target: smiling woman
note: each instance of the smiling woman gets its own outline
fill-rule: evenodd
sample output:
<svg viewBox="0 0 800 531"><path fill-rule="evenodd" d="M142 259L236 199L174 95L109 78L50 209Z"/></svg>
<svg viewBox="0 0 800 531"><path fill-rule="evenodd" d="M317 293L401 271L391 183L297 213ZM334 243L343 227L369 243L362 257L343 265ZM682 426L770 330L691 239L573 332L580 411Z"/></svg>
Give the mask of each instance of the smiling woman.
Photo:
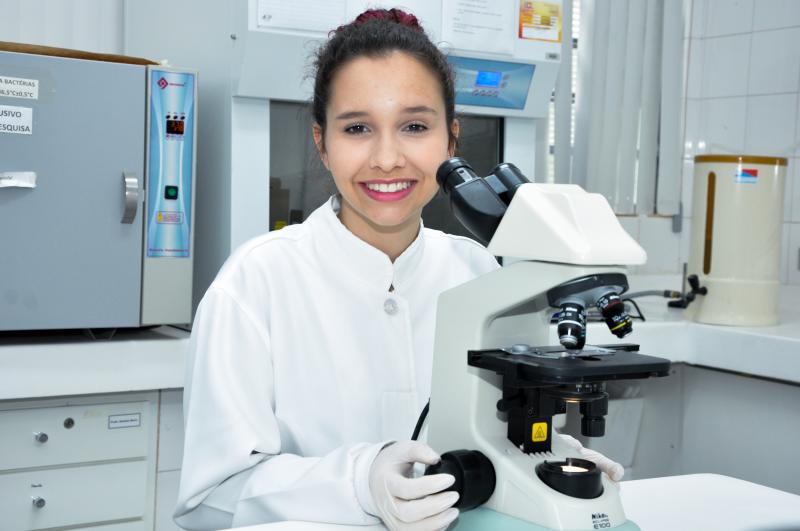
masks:
<svg viewBox="0 0 800 531"><path fill-rule="evenodd" d="M260 236L239 247L227 261L202 300L193 325L184 395L185 445L176 521L186 529L216 529L287 520L361 525L382 523L391 530L442 531L458 516L458 492L446 491L456 479L445 472L414 478L414 464L434 465L441 458L427 445L411 438L419 413L430 397L437 301L442 292L499 268L493 256L474 240L423 227L420 212L437 192L436 170L453 152L460 125L455 121L452 75L443 55L426 36L413 16L398 10L370 10L336 31L317 54L312 136L321 159L332 175L337 192L304 221Z"/></svg>
<svg viewBox="0 0 800 531"><path fill-rule="evenodd" d="M431 201L438 188L435 178L436 169L443 160L453 155L459 126L454 117L453 76L445 57L429 40L413 16L398 10L371 10L362 14L351 24L338 28L330 40L318 53L316 62L317 74L313 97L314 139L324 164L331 172L342 200L339 217L344 225L361 239L383 251L393 260L413 241L419 231L422 208Z"/></svg>
<svg viewBox="0 0 800 531"><path fill-rule="evenodd" d="M193 327L184 400L186 438L176 522L187 529L215 529L285 520L365 525L381 522L391 529L444 530L458 516L456 492L441 492L455 482L449 473L410 478L414 463L435 464L440 457L424 443L409 440L419 413L430 395L436 301L441 292L499 267L493 257L475 241L422 227L421 212L437 192L436 169L453 153L459 126L455 119L452 75L446 60L410 14L397 10L370 10L336 31L317 54L312 136L322 162L331 172L338 192L302 222L258 237L240 247L228 260L200 303Z"/></svg>
<svg viewBox="0 0 800 531"><path fill-rule="evenodd" d="M342 198L339 216L343 224L358 237L385 252L393 261L414 240L419 230L422 209L433 197L439 188L434 175L438 165L453 153L448 133L457 134L458 124L453 120L448 131L444 104L439 83L429 68L408 53L396 51L383 56L355 58L342 66L333 79L331 96L326 113L327 126L314 124L314 137L324 163L331 172Z"/></svg>

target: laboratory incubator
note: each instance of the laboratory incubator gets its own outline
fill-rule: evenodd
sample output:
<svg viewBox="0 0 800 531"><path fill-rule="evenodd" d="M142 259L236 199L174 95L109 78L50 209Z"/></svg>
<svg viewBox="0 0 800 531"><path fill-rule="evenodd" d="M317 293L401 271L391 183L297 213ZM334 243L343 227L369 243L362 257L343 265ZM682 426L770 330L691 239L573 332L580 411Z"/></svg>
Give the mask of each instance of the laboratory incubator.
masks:
<svg viewBox="0 0 800 531"><path fill-rule="evenodd" d="M0 225L4 226L0 259L0 331L59 329L112 329L163 324L183 324L191 321L191 292L194 258L194 204L197 101L197 74L193 71L167 67L142 59L0 42L0 194Z"/></svg>

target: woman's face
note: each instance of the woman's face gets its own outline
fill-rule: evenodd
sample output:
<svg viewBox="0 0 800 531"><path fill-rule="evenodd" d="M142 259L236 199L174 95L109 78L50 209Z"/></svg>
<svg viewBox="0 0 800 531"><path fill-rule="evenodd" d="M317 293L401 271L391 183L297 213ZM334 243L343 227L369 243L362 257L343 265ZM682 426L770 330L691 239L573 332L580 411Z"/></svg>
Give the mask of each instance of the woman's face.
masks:
<svg viewBox="0 0 800 531"><path fill-rule="evenodd" d="M318 126L314 126L314 137L325 165L331 172L343 199L342 208L351 210L374 229L385 230L417 223L422 209L434 196L438 189L435 174L440 163L453 153L449 152L448 128L440 83L429 69L408 53L395 52L383 57L359 57L349 62L339 70L332 80L330 101L326 112L327 124L324 133Z"/></svg>

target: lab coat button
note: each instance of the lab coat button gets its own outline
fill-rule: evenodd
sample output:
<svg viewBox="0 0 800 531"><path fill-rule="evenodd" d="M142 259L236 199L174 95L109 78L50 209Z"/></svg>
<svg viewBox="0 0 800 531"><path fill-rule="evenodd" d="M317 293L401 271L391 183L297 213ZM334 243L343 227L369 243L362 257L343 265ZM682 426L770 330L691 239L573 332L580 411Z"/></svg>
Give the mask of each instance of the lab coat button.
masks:
<svg viewBox="0 0 800 531"><path fill-rule="evenodd" d="M398 311L398 307L397 303L394 299L388 298L384 303L384 309L386 313L390 315L394 315Z"/></svg>

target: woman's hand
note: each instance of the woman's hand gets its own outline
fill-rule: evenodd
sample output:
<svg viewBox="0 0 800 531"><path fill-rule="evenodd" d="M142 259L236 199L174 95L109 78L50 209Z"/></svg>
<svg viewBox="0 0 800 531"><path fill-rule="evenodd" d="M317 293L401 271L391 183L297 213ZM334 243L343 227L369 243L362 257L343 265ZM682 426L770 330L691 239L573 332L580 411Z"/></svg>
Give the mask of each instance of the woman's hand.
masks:
<svg viewBox="0 0 800 531"><path fill-rule="evenodd" d="M413 441L401 441L390 445L381 450L370 468L369 485L375 507L385 526L391 531L432 531L445 529L458 517L459 511L452 507L459 497L457 492L440 492L454 484L455 478L449 474L439 474L414 478L410 476L415 462L431 465L440 462L440 456L424 443Z"/></svg>

